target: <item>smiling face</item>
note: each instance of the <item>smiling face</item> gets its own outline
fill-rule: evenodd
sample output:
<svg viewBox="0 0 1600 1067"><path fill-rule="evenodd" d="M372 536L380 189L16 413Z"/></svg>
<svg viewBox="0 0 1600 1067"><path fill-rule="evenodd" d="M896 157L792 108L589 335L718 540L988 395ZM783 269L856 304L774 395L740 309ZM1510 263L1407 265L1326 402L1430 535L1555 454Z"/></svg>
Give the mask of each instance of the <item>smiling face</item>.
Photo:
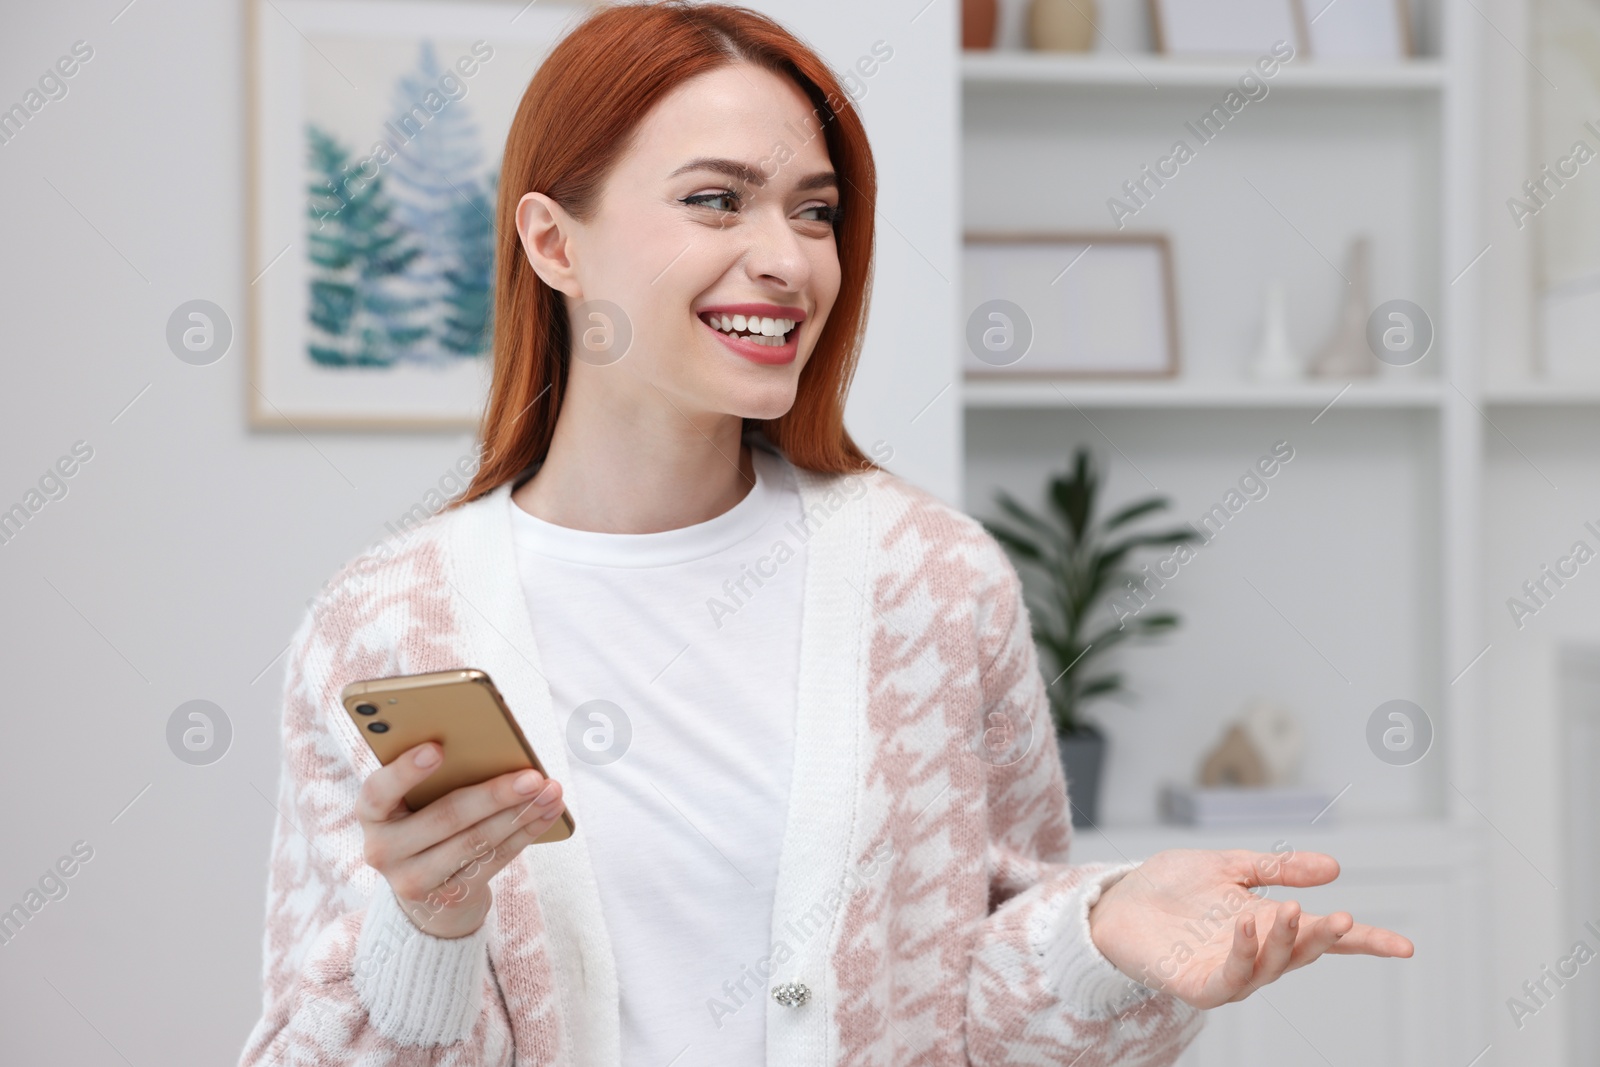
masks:
<svg viewBox="0 0 1600 1067"><path fill-rule="evenodd" d="M660 408L662 394L684 415L725 415L763 419L778 418L792 406L800 372L813 351L839 290L841 278L833 225L840 199L822 130L809 98L792 81L751 64L738 63L690 79L667 96L645 117L604 183L593 217L578 222L540 194L529 193L518 210L518 229L541 277L565 294L569 315L590 300L607 300L625 311L633 339L624 357L608 365L580 348L588 316L574 316L573 387L581 376L600 379L611 398ZM540 217L553 218L566 242L541 231Z"/></svg>

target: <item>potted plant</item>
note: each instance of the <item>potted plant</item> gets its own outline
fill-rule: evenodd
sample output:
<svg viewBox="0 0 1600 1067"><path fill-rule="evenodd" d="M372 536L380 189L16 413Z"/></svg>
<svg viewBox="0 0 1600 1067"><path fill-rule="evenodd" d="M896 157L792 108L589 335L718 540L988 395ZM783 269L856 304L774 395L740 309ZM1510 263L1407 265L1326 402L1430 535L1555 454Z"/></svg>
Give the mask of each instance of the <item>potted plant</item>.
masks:
<svg viewBox="0 0 1600 1067"><path fill-rule="evenodd" d="M1180 618L1171 612L1146 612L1129 587L1142 578L1131 564L1138 551L1199 540L1197 531L1190 525L1154 532L1134 528L1140 521L1169 507L1168 499L1156 495L1129 503L1102 520L1096 515L1102 479L1087 447L1078 446L1071 469L1049 480L1046 511L1036 515L1003 490L996 491L996 502L1009 521L985 521L984 526L1005 549L1019 570L1036 642L1046 669L1051 713L1070 789L1074 825L1092 824L1096 818L1100 775L1105 753L1105 737L1082 713L1088 701L1126 690L1122 673L1102 669L1105 654L1130 638L1142 638L1172 630ZM1124 610L1113 611L1109 597L1116 592L1124 596Z"/></svg>

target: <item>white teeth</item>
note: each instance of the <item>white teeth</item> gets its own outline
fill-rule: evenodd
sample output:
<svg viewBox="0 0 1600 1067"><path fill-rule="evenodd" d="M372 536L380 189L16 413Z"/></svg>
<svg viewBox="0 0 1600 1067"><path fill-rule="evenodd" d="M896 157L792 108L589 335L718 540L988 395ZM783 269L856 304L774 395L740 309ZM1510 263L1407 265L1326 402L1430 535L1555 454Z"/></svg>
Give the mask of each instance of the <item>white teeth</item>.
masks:
<svg viewBox="0 0 1600 1067"><path fill-rule="evenodd" d="M708 317L709 324L720 331L738 334L749 334L743 339L770 346L780 346L785 343L786 335L797 326L796 320L756 316L713 314Z"/></svg>

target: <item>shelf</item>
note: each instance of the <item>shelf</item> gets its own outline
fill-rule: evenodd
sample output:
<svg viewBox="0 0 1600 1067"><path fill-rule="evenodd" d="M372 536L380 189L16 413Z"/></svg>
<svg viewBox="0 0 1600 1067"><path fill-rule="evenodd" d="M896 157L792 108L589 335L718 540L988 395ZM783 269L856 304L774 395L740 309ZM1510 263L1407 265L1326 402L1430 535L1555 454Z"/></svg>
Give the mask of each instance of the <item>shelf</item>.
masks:
<svg viewBox="0 0 1600 1067"><path fill-rule="evenodd" d="M1248 55L1214 60L1174 59L1152 54L1057 54L1013 50L965 51L961 58L962 80L967 87L1208 88L1223 90L1234 87L1253 61ZM1447 67L1437 59L1417 59L1398 64L1319 64L1312 60L1294 61L1281 67L1272 78L1264 80L1268 87L1360 92L1436 92L1446 84Z"/></svg>
<svg viewBox="0 0 1600 1067"><path fill-rule="evenodd" d="M967 378L962 385L966 409L1083 408L1308 409L1319 410L1332 404L1334 408L1396 408L1425 409L1438 407L1443 394L1436 381L1396 381L1351 383L1348 388L1337 382L1267 384L1170 381L1148 382L1103 382L982 379Z"/></svg>
<svg viewBox="0 0 1600 1067"><path fill-rule="evenodd" d="M1346 869L1360 868L1368 871L1434 869L1454 867L1469 859L1477 842L1469 833L1447 821L1420 818L1378 822L1356 821L1313 826L1303 823L1206 829L1169 825L1107 826L1101 829L1074 827L1073 862L1141 861L1158 851L1173 848L1221 849L1242 848L1271 853L1275 844L1283 841L1296 850L1325 852L1335 856Z"/></svg>
<svg viewBox="0 0 1600 1067"><path fill-rule="evenodd" d="M1484 398L1489 405L1508 407L1558 406L1565 407L1588 405L1600 405L1600 382L1562 383L1536 380L1517 383L1485 387Z"/></svg>
<svg viewBox="0 0 1600 1067"><path fill-rule="evenodd" d="M1432 55L1363 66L1299 54L1262 81L1240 127L1232 161L1199 159L1179 182L1143 189L1135 220L1114 209L1109 221L1169 235L1185 339L1183 365L1174 379L1044 377L1048 359L1002 368L981 365L955 340L962 361L963 497L978 511L1001 489L1020 500L1046 499L1064 448L1087 445L1131 499L1150 490L1176 502L1179 515L1213 514L1249 458L1282 436L1316 456L1238 541L1204 564L1210 574L1160 596L1198 625L1130 669L1148 701L1107 773L1108 826L1074 828L1069 863L1139 862L1168 849L1325 852L1342 866L1335 884L1271 894L1323 912L1341 908L1415 938L1418 961L1339 975L1341 960L1303 981L1328 982L1308 997L1405 1005L1379 1028L1299 1030L1257 998L1208 1030L1193 1051L1208 1063L1356 1062L1444 1067L1467 1062L1490 1042L1490 1025L1468 1010L1496 962L1483 938L1453 936L1461 928L1517 933L1488 897L1560 876L1532 851L1537 875L1497 836L1477 806L1504 774L1493 741L1494 703L1483 670L1535 671L1494 659L1486 601L1498 582L1481 530L1498 498L1485 468L1499 426L1520 442L1515 419L1581 421L1600 415L1600 384L1486 383L1514 373L1483 350L1471 285L1484 265L1457 277L1492 238L1474 193L1497 144L1529 101L1522 80L1486 127L1484 55L1505 44L1471 7L1423 0L1419 39ZM1240 87L1258 55L1192 57L1114 50L1066 55L1011 49L964 52L959 59L963 160L962 232L1104 230L1106 200L1178 137L1194 148L1193 124ZM1252 382L1251 340L1259 336L1262 279L1311 277L1319 254L1334 260L1348 234L1383 234L1374 254L1385 284L1428 306L1438 350L1410 368L1383 367L1371 377ZM1304 717L1313 756L1305 772L1342 798L1312 821L1200 828L1155 823L1154 795L1169 770L1191 766L1235 709L1267 692ZM1372 767L1357 732L1391 690L1428 707L1438 749L1417 767ZM1548 734L1562 708L1548 685L1531 705ZM1536 910L1540 937L1560 936L1554 904ZM1307 280L1294 302L1320 307ZM1340 679L1384 691L1355 697ZM1328 566L1329 552L1358 566ZM1538 798L1559 808L1558 788ZM1438 1032L1457 1040L1441 1052Z"/></svg>

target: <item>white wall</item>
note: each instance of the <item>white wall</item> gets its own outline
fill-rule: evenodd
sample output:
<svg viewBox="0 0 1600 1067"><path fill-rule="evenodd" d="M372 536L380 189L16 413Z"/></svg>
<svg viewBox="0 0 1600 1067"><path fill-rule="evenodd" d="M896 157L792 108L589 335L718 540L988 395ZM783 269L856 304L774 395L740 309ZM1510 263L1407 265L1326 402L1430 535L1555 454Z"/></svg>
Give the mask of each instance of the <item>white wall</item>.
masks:
<svg viewBox="0 0 1600 1067"><path fill-rule="evenodd" d="M1492 416L1505 435L1490 442L1487 495L1496 502L1486 522L1487 575L1484 588L1492 649L1486 658L1494 790L1485 813L1498 832L1490 837L1497 950L1493 977L1492 1034L1507 1054L1502 1063L1579 1063L1562 1055L1576 1013L1600 1017L1600 977L1585 966L1578 979L1518 1029L1504 1001L1523 994L1519 986L1570 952L1577 939L1596 947L1596 939L1582 929L1584 919L1600 922L1600 898L1574 898L1576 867L1600 855L1600 842L1589 841L1587 850L1568 836L1574 813L1567 808L1569 772L1593 779L1595 766L1568 768L1560 659L1563 646L1600 647L1600 566L1588 564L1518 629L1505 602L1580 538L1597 548L1600 540L1583 528L1585 521L1600 524L1600 423L1592 409L1561 414L1496 412ZM1574 711L1600 717L1600 707L1579 705Z"/></svg>
<svg viewBox="0 0 1600 1067"><path fill-rule="evenodd" d="M1582 1064L1570 1030L1585 1016L1592 1034L1600 1017L1600 976L1584 967L1581 978L1518 1029L1505 1003L1584 936L1576 917L1600 918L1600 899L1574 898L1576 868L1600 859L1600 840L1575 849L1568 775L1594 776L1595 766L1574 767L1566 750L1565 704L1558 668L1563 645L1600 645L1600 583L1589 567L1518 630L1505 602L1584 532L1583 521L1600 521L1600 413L1593 405L1566 410L1496 408L1485 413L1495 425L1486 435L1483 596L1491 651L1484 659L1491 790L1483 810L1495 829L1489 836L1493 888L1488 1016L1495 1048L1486 1064ZM1521 55L1539 63L1532 25L1536 0L1498 0L1482 10L1504 37L1490 37L1482 92L1485 139L1482 216L1492 252L1484 258L1485 291L1494 295L1483 311L1486 381L1511 380L1534 373L1538 364L1535 277L1544 222L1537 218L1520 232L1510 222L1505 203L1539 167L1533 117L1540 76Z"/></svg>
<svg viewBox="0 0 1600 1067"><path fill-rule="evenodd" d="M62 899L47 904L0 954L0 1059L8 1063L233 1063L256 1016L268 840L274 818L280 655L307 599L335 569L420 498L471 445L468 435L248 433L243 342L209 368L182 364L165 348L164 323L176 305L199 296L222 304L240 328L254 266L246 263L243 5L199 2L8 5L0 22L0 105L7 106L75 40L88 40L95 55L0 155L0 201L6 205L0 279L6 386L0 394L0 499L7 507L79 439L94 455L0 555L7 769L0 777L0 806L9 813L0 861L0 906L10 907L78 840L94 848ZM893 444L892 467L953 501L959 494L960 417L950 385L955 371L956 155L955 4L867 10L843 0L760 2L843 69L883 39L895 55L868 83L862 104L880 167L879 262L867 350L848 416L857 438ZM163 735L173 709L194 697L217 702L233 722L231 750L213 766L191 767L173 758Z"/></svg>

